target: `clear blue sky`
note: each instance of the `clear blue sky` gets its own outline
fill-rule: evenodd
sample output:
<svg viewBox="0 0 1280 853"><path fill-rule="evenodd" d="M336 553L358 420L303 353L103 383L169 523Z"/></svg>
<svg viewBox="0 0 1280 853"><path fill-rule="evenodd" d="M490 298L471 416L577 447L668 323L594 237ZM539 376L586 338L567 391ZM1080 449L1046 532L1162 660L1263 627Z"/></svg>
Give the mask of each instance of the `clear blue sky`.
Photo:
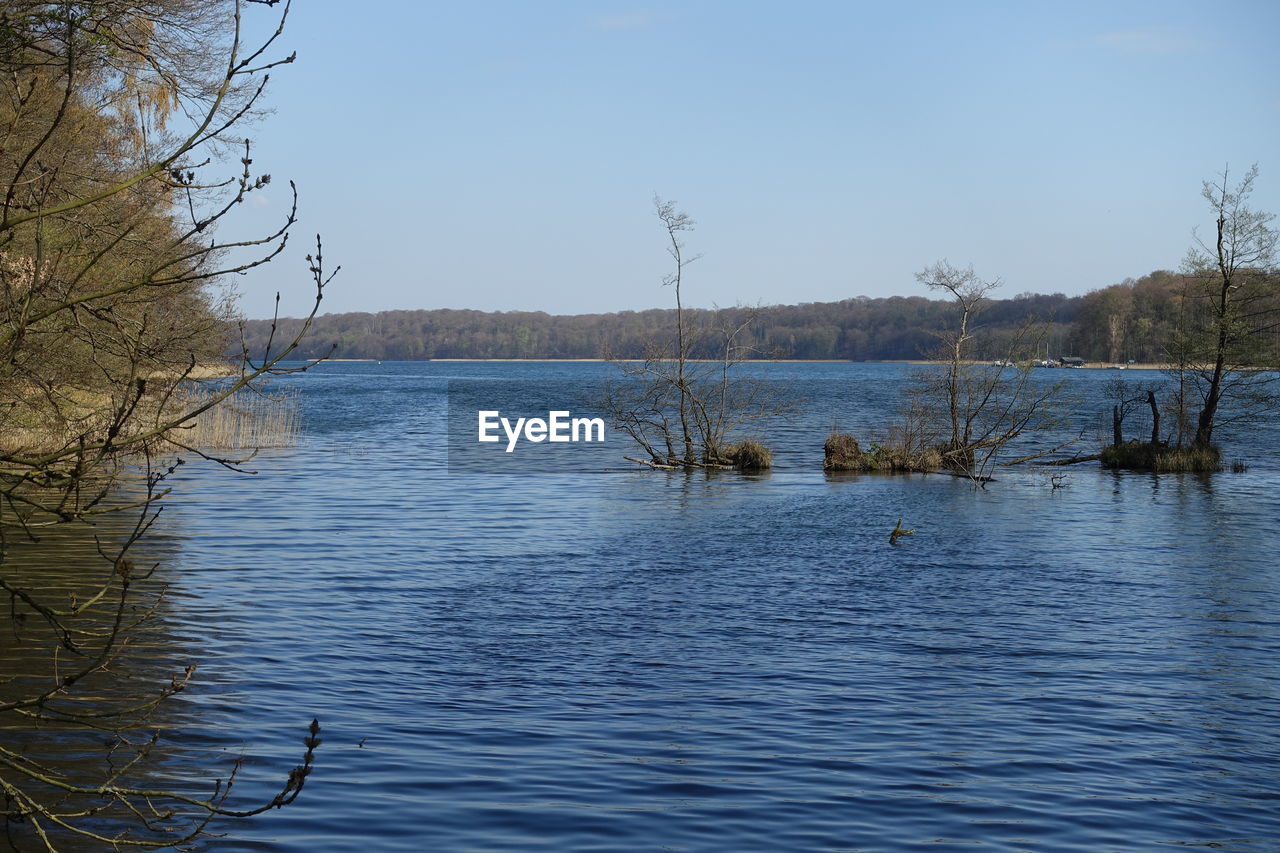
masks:
<svg viewBox="0 0 1280 853"><path fill-rule="evenodd" d="M1256 161L1262 170L1253 207L1280 212L1280 2L796 2L382 2L359 5L322 0L296 0L284 41L299 61L274 73L268 98L276 112L255 128L255 164L278 179L266 201L246 211L246 225L281 209L289 177L300 186L302 220L288 256L240 282L247 316L268 316L276 289L289 316L306 310L306 235L324 234L326 260L344 266L325 303L324 312L448 307L574 313L667 307L672 295L659 284L669 261L651 200L655 193L677 201L698 223L686 242L703 257L688 270L687 295L694 305L828 301L860 295L924 294L913 273L941 257L1004 281L1006 296L1028 291L1080 293L1181 263L1195 226L1213 227L1199 187L1228 163L1239 173Z"/></svg>

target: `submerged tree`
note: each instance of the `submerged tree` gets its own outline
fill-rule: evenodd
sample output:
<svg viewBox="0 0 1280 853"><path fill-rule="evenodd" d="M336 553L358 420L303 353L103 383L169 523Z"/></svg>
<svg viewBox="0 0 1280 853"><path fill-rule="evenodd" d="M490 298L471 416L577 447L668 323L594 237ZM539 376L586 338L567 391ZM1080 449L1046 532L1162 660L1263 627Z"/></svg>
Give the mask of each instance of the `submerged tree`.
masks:
<svg viewBox="0 0 1280 853"><path fill-rule="evenodd" d="M1125 421L1135 412L1145 407L1148 413L1147 424L1150 444L1161 443L1161 412L1158 402L1159 385L1131 383L1121 379L1108 380L1104 394L1105 398L1112 403L1111 415L1112 439L1112 446L1125 444Z"/></svg>
<svg viewBox="0 0 1280 853"><path fill-rule="evenodd" d="M1277 391L1275 370L1280 367L1280 348L1277 344L1277 331L1280 327L1280 273L1276 268L1277 231L1270 226L1274 215L1252 210L1247 204L1259 172L1255 164L1233 188L1226 168L1215 181L1203 183L1202 194L1215 214L1215 233L1211 244L1198 236L1183 265L1186 278L1179 329L1170 347L1175 379L1185 395L1199 401L1190 445L1200 452L1214 448L1215 429L1224 424L1248 420L1275 410L1280 397Z"/></svg>
<svg viewBox="0 0 1280 853"><path fill-rule="evenodd" d="M942 260L917 274L917 279L932 290L948 294L956 308L954 326L936 334L940 344L929 354L936 363L918 372L903 390L897 422L890 427L884 441L869 455L867 468L886 470L930 470L939 468L985 482L1006 448L1025 434L1055 423L1055 401L1062 383L1041 381L1034 376L1032 359L1042 340L1045 327L1029 317L1018 332L993 345L997 358L979 362L981 328L978 321L999 281L983 280L971 268L959 269ZM1058 450L1062 446L1032 451L1013 461L1027 461Z"/></svg>
<svg viewBox="0 0 1280 853"><path fill-rule="evenodd" d="M1220 469L1220 452L1215 439L1219 426L1252 422L1280 409L1280 386L1276 372L1280 367L1280 273L1276 267L1277 232L1270 226L1274 215L1252 210L1247 203L1258 174L1256 164L1232 187L1227 168L1214 182L1204 181L1201 193L1215 214L1214 236L1211 245L1197 234L1180 275L1175 318L1167 344L1169 381L1163 392L1170 430L1167 437L1161 435L1155 388L1145 391L1154 423L1150 442L1123 441L1119 428L1102 454L1103 463L1112 467L1156 471L1215 471ZM1122 408L1114 416L1123 418Z"/></svg>
<svg viewBox="0 0 1280 853"><path fill-rule="evenodd" d="M134 735L165 698L184 689L193 668L178 671L143 696L111 689L113 668L128 660L129 638L144 627L162 595L150 568L133 556L158 514L166 478L191 454L225 463L185 439L194 418L268 376L290 370L280 364L308 328L242 357L222 383L193 399L184 392L201 362L223 357L235 319L220 286L225 277L269 262L283 250L294 221L293 205L273 232L249 239L219 239L218 226L252 194L265 191L271 176L257 172L241 127L257 108L271 68L294 60L268 56L283 29L287 6L263 44L248 48L241 38L243 8L275 5L276 0L160 0L148 3L6 3L0 17L0 588L7 599L6 650L46 656L44 672L0 681L0 729L95 733L100 765L86 777L0 743L0 815L12 844L43 849L172 845L194 838L216 817L251 814L293 801L310 771L319 725L307 733L303 763L290 772L281 793L258 807L232 808L229 779L204 793L139 783L155 740ZM83 565L70 587L49 584L27 560L31 543L72 528L96 543L97 565ZM327 281L318 241L308 260L318 303Z"/></svg>
<svg viewBox="0 0 1280 853"><path fill-rule="evenodd" d="M793 404L780 388L757 377L739 375L735 368L758 350L740 341L755 319L755 311L736 318L721 315L722 323L690 324L682 292L686 268L698 258L687 254L682 234L693 229L695 222L672 201L655 198L655 211L665 231L673 267L661 283L673 289L676 303L674 341L650 344L642 361L618 363L625 380L607 384L602 405L617 428L632 438L649 458L637 460L654 467L687 469L735 467L742 469L770 468L771 454L762 444L752 440L731 443L730 434L747 423L787 412ZM695 360L694 352L714 353L714 358Z"/></svg>

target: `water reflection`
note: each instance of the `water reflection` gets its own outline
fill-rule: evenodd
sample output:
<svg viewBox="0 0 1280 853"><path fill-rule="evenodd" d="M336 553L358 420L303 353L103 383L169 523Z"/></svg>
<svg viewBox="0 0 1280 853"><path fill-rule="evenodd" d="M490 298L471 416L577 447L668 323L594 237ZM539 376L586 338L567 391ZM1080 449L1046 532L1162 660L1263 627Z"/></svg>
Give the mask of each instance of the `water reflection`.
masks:
<svg viewBox="0 0 1280 853"><path fill-rule="evenodd" d="M200 643L174 599L184 597L174 566L181 564L181 541L174 525L163 525L123 553L138 524L139 510L124 510L96 516L93 522L72 522L32 529L34 536L22 537L9 530L0 567L8 598L0 629L0 777L5 787L0 834L15 850L44 849L46 842L61 850L103 849L106 839L179 839L194 829L205 814L169 799L162 791L204 800L215 796L215 781L232 773L236 756L226 752L226 739L197 746L203 725L198 705L169 696L186 687L191 668L201 657ZM100 786L151 791L148 796L94 794ZM140 497L126 485L112 498L122 505Z"/></svg>

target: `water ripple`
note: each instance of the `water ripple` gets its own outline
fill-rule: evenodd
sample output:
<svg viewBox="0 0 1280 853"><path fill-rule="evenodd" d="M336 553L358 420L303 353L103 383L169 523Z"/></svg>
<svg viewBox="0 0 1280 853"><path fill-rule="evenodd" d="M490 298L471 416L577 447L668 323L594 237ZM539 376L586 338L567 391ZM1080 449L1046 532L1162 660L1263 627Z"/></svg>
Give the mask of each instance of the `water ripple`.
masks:
<svg viewBox="0 0 1280 853"><path fill-rule="evenodd" d="M1157 850L1180 846L1258 852L1280 850L1280 638L1277 471L1268 465L1215 479L1127 476L1077 469L1069 489L1051 490L1035 475L1010 473L986 492L946 478L826 478L811 464L827 410L782 449L785 466L766 478L673 478L657 474L450 477L442 468L440 407L444 375L520 370L560 380L592 366L336 365L295 380L303 387L311 445L260 457L260 479L207 470L184 473L168 528L182 549L174 573L177 632L201 647L201 681L185 699L191 746L254 752L260 774L244 782L245 794L268 791L272 772L295 762L301 723L319 715L327 730L315 774L299 803L249 825L231 825L213 850L370 851ZM798 380L840 389L841 423L863 422L897 379L894 366L789 366ZM918 532L896 548L886 538L898 517Z"/></svg>

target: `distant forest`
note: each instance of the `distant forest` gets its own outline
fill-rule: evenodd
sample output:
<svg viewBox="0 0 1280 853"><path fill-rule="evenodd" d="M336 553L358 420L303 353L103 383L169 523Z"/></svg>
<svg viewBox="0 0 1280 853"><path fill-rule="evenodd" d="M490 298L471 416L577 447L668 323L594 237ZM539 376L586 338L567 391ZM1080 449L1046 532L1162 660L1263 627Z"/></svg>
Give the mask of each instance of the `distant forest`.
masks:
<svg viewBox="0 0 1280 853"><path fill-rule="evenodd" d="M330 352L336 358L385 360L639 358L650 344L668 339L674 326L674 309L576 315L436 309L320 315L298 352L299 357L318 357ZM1040 355L1050 357L1073 356L1096 362L1165 361L1164 345L1176 321L1183 276L1159 271L1077 297L1026 294L990 302L978 321L984 337L977 354L981 359L1004 356L1004 344L1031 317L1048 324ZM895 296L759 308L757 321L737 339L765 358L871 361L925 359L938 341L934 334L955 321L954 305L944 300ZM690 311L691 324L714 328L744 320L753 308ZM244 333L252 352L261 353L270 332L270 320L247 320ZM288 340L302 321L282 318L275 338ZM714 357L715 335L707 335L700 356Z"/></svg>

